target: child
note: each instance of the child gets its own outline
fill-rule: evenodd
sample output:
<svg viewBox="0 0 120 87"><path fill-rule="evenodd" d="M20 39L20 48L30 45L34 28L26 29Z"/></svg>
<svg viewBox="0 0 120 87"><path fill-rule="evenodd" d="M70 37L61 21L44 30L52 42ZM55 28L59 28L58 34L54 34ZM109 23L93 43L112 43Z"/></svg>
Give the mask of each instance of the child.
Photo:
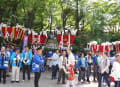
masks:
<svg viewBox="0 0 120 87"><path fill-rule="evenodd" d="M73 65L71 63L68 67L68 71L67 72L63 66L64 71L67 75L67 82L66 87L75 87L74 82L74 76Z"/></svg>

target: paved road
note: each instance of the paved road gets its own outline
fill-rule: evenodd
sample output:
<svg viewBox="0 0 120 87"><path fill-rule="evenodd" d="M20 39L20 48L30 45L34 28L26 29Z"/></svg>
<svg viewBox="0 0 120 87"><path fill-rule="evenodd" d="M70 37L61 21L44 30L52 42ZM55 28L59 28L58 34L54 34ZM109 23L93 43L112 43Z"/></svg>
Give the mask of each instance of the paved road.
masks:
<svg viewBox="0 0 120 87"><path fill-rule="evenodd" d="M61 84L59 85L55 84L57 83L57 80L51 80L51 72L45 71L47 72L42 73L41 78L39 82L39 86L42 87L64 87L66 86ZM34 82L33 84L34 77L33 79L34 75L34 74L31 75L32 79L31 81L26 80L25 82L20 81L22 82L18 83L10 83L10 78L11 77L7 78L7 82L4 86L4 84L0 84L0 87L34 87ZM77 79L76 80L75 82L76 86L77 87L97 87L97 83L91 82L91 84L86 84L88 83L84 84L78 84ZM20 80L22 80L22 72L20 75ZM77 76L77 75L74 76L77 78ZM107 86L102 86L105 87Z"/></svg>

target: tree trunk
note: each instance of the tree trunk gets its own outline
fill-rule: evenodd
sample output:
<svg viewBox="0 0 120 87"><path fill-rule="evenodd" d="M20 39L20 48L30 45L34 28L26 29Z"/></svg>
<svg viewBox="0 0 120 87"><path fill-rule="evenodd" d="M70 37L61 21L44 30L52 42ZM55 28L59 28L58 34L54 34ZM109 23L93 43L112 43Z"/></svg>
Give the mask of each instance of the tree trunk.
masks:
<svg viewBox="0 0 120 87"><path fill-rule="evenodd" d="M76 0L76 12L75 17L76 19L75 24L75 28L78 29L79 29L79 22L78 9L78 0Z"/></svg>

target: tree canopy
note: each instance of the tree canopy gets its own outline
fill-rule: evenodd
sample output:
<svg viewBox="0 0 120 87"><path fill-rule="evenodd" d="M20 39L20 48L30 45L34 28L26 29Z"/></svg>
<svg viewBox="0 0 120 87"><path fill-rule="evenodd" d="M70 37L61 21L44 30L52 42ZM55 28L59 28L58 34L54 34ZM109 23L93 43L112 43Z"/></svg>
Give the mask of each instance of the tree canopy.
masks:
<svg viewBox="0 0 120 87"><path fill-rule="evenodd" d="M104 41L110 41L119 40L120 34L119 36L120 24L120 1L118 0L73 0L0 0L0 23L6 23L12 26L14 26L17 24L23 25L27 28L33 29L34 31L38 32L42 30L43 29L54 29L55 25L58 29L64 28L69 25L70 26L75 29L78 29L78 37L76 37L80 39L79 37L84 36L87 41L81 42L79 43L85 43L89 41L94 40L98 41L100 43ZM85 32L83 33L80 32ZM81 34L86 34L84 35Z"/></svg>

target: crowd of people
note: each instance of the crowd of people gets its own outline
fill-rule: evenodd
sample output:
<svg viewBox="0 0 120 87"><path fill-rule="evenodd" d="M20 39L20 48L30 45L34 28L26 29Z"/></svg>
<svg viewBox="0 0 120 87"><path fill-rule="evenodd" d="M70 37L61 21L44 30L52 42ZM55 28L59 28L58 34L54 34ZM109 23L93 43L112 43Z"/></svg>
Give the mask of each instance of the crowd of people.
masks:
<svg viewBox="0 0 120 87"><path fill-rule="evenodd" d="M26 80L25 75L26 71L27 73L27 79L30 80L31 80L31 70L34 74L34 85L35 87L39 87L39 85L38 85L41 74L41 72L43 72L46 70L51 70L51 80L57 80L57 82L58 86L61 82L62 79L62 84L66 84L66 87L75 87L75 78L74 74L78 74L78 82L81 83L86 84L86 82L90 84L91 82L91 81L90 77L93 76L93 82L98 82L98 87L102 87L102 83L104 82L110 87L110 76L111 78L113 77L114 79L115 87L120 87L120 54L118 53L114 54L105 52L99 52L93 53L89 51L86 55L83 53L82 52L74 54L72 52L70 49L64 50L56 50L54 53L53 51L43 52L43 50L41 47L37 48L35 54L31 48L30 50L28 46L24 47L24 50L22 50L18 47L9 46L5 47L3 47L5 46L1 47L0 56L0 83L6 84L6 79L8 74L9 75L10 70L11 72L11 83L19 83L20 81L19 76L20 78L20 71L22 71L23 78L22 79L23 83ZM66 80L67 77L67 82ZM58 75L57 73L58 71Z"/></svg>

